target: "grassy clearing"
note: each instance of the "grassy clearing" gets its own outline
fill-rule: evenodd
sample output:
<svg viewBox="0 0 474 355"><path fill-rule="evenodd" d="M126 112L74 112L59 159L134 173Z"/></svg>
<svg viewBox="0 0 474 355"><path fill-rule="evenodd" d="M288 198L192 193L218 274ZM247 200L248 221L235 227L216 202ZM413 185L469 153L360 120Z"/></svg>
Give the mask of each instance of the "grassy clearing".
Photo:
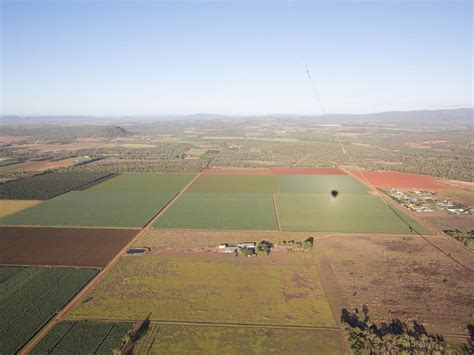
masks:
<svg viewBox="0 0 474 355"><path fill-rule="evenodd" d="M87 191L74 191L55 198L44 203L0 219L0 225L27 225L50 226L89 226L112 227L142 227L162 208L170 201L175 194L167 192L153 193L143 191L139 192Z"/></svg>
<svg viewBox="0 0 474 355"><path fill-rule="evenodd" d="M203 174L193 183L188 192L222 192L227 193L231 192L236 193L277 193L277 182L275 177L271 175L244 175L210 174Z"/></svg>
<svg viewBox="0 0 474 355"><path fill-rule="evenodd" d="M112 354L114 350L119 350L122 342L122 339L132 327L134 323L128 322L100 322L86 320L82 321L62 321L53 328L30 353L31 355L48 354L64 355L73 353L76 354Z"/></svg>
<svg viewBox="0 0 474 355"><path fill-rule="evenodd" d="M192 174L164 174L142 173L126 173L116 177L101 184L95 186L89 189L91 191L96 191L100 192L104 191L123 192L172 192L177 193L195 176Z"/></svg>
<svg viewBox="0 0 474 355"><path fill-rule="evenodd" d="M62 307L98 272L94 269L46 268L2 267L0 271L0 328L1 350L2 354L14 354Z"/></svg>
<svg viewBox="0 0 474 355"><path fill-rule="evenodd" d="M31 200L0 200L0 217L3 217L20 211L38 204L42 202L43 201Z"/></svg>
<svg viewBox="0 0 474 355"><path fill-rule="evenodd" d="M276 230L277 227L271 194L231 193L185 193L161 216L155 224L155 227L162 228L201 229L226 230Z"/></svg>
<svg viewBox="0 0 474 355"><path fill-rule="evenodd" d="M333 190L338 191L339 195L356 194L366 194L368 190L366 186L350 176L346 175L301 175L297 176L293 175L280 175L278 178L281 193L294 193L317 194L326 194L329 196Z"/></svg>
<svg viewBox="0 0 474 355"><path fill-rule="evenodd" d="M242 324L270 324L335 326L331 311L321 286L313 257L308 254L272 254L267 257L247 258L221 254L209 254L165 254L158 256L146 256L123 258L85 298L69 313L69 317L120 319L144 319L151 313L151 320L187 321Z"/></svg>
<svg viewBox="0 0 474 355"><path fill-rule="evenodd" d="M148 346L151 344L151 354L166 354L175 353L188 354L192 353L213 354L261 354L274 353L299 354L308 353L331 354L344 354L344 349L341 345L341 334L337 331L297 329L259 328L174 325L156 324L159 332L153 333L154 339L143 338L136 346L133 354L139 354L142 345Z"/></svg>
<svg viewBox="0 0 474 355"><path fill-rule="evenodd" d="M282 230L293 231L335 232L356 233L405 234L411 233L409 227L388 207L380 199L367 195L341 195L334 199L331 195L282 194L277 196L277 206ZM408 216L399 211L397 212L414 228L421 233L430 234L433 233Z"/></svg>

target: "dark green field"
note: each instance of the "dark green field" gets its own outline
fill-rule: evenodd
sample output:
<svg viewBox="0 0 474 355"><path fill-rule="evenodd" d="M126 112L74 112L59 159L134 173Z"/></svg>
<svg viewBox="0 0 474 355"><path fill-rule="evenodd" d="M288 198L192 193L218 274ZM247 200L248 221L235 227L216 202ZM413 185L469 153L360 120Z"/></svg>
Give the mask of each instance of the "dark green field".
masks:
<svg viewBox="0 0 474 355"><path fill-rule="evenodd" d="M277 227L271 194L243 193L185 193L158 220L154 227L165 228L203 229L224 230L275 230Z"/></svg>
<svg viewBox="0 0 474 355"><path fill-rule="evenodd" d="M347 175L302 175L298 176L290 175L278 175L279 189L280 193L295 193L318 194L325 194L330 195L332 191L337 191L339 195L356 194L366 194L368 190L367 187L352 177Z"/></svg>
<svg viewBox="0 0 474 355"><path fill-rule="evenodd" d="M95 275L98 270L92 269L52 268L20 267L0 267L0 330L1 354L12 354L16 352L59 310Z"/></svg>
<svg viewBox="0 0 474 355"><path fill-rule="evenodd" d="M286 231L340 232L349 233L365 233L398 234L410 233L409 227L386 205L380 199L367 195L340 195L334 199L330 194L279 194L277 198L277 207L282 229ZM421 233L431 234L430 231L400 211L396 211L412 226Z"/></svg>
<svg viewBox="0 0 474 355"><path fill-rule="evenodd" d="M44 200L47 200L72 190L77 189L94 181L99 180L109 175L108 173L86 172L76 172L72 173L55 173L43 174L24 179L17 180L0 185L0 199Z"/></svg>
<svg viewBox="0 0 474 355"><path fill-rule="evenodd" d="M123 339L127 332L131 330L133 323L129 322L101 322L84 320L78 321L67 321L62 321L53 328L30 353L31 355L50 354L62 355L75 354L99 354L108 355L112 354L114 350L119 350Z"/></svg>
<svg viewBox="0 0 474 355"><path fill-rule="evenodd" d="M23 225L56 226L113 227L142 227L171 200L175 193L169 192L152 193L143 191L136 192L92 191L73 191L50 200L44 203L0 219L0 225Z"/></svg>
<svg viewBox="0 0 474 355"><path fill-rule="evenodd" d="M277 184L276 177L272 175L241 175L219 174L203 174L196 180L190 188L188 192L221 192L226 193L230 192L241 193L277 193Z"/></svg>

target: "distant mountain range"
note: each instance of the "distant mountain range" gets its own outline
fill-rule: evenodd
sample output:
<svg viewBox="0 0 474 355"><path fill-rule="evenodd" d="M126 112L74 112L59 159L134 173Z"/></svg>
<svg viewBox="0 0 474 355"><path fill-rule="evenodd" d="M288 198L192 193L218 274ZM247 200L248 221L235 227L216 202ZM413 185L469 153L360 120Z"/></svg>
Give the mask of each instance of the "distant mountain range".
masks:
<svg viewBox="0 0 474 355"><path fill-rule="evenodd" d="M285 114L233 116L210 114L178 115L145 115L117 117L71 116L26 116L6 115L0 116L0 125L34 125L38 124L71 125L77 125L90 124L95 125L136 123L160 121L168 121L177 120L181 121L194 120L204 121L240 119L278 119L301 120L314 122L335 123L436 123L440 124L445 123L474 123L474 108L460 108L458 109L422 110L412 111L395 111L365 114L332 114L317 116Z"/></svg>

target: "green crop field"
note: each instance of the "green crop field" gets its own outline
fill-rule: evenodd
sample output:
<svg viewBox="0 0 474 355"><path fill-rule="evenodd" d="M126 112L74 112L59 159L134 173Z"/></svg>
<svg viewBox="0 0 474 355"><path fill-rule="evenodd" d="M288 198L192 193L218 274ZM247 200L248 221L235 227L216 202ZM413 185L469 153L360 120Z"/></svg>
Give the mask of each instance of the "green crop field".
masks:
<svg viewBox="0 0 474 355"><path fill-rule="evenodd" d="M410 233L409 227L387 206L379 199L369 195L340 195L334 199L331 195L321 194L317 195L303 194L279 194L277 198L277 206L280 222L283 230L292 231L332 232L361 233L401 234ZM413 227L421 233L431 234L431 232L408 216L397 210L398 214Z"/></svg>
<svg viewBox="0 0 474 355"><path fill-rule="evenodd" d="M17 180L0 185L0 199L5 199L40 200L47 200L72 190L77 189L94 181L100 180L109 175L108 173L84 172L72 172L70 173L53 173L43 174L23 179Z"/></svg>
<svg viewBox="0 0 474 355"><path fill-rule="evenodd" d="M272 198L272 194L232 193L184 193L157 221L154 227L165 228L203 229L224 230L275 230L277 227Z"/></svg>
<svg viewBox="0 0 474 355"><path fill-rule="evenodd" d="M183 321L242 324L268 324L328 326L335 326L330 307L322 289L313 256L305 253L272 255L250 258L225 254L206 254L163 254L156 256L127 257L120 260L101 281L98 285L87 294L67 316L86 319L101 318L123 320L145 319L150 313L151 320Z"/></svg>
<svg viewBox="0 0 474 355"><path fill-rule="evenodd" d="M189 325L176 325L156 324L152 323L149 337L155 335L154 339L149 339L146 334L136 345L136 353L140 354L141 349L148 349L151 343L150 354L197 354L267 354L271 353L288 354L308 354L312 353L325 354L343 354L345 349L342 345L342 336L339 330L290 329L268 328L228 327ZM151 331L155 326L159 328L157 333Z"/></svg>
<svg viewBox="0 0 474 355"><path fill-rule="evenodd" d="M195 176L192 174L164 174L142 173L126 173L118 176L101 184L92 187L89 191L104 191L127 192L127 191L134 192L172 192L177 193Z"/></svg>
<svg viewBox="0 0 474 355"><path fill-rule="evenodd" d="M1 354L14 354L61 308L98 272L94 269L48 268L24 267L0 267L0 330Z"/></svg>
<svg viewBox="0 0 474 355"><path fill-rule="evenodd" d="M338 195L357 194L366 194L368 190L367 187L352 177L345 175L303 175L298 176L286 175L280 175L278 178L280 193L294 193L317 194L325 194L330 195L333 190L338 191Z"/></svg>
<svg viewBox="0 0 474 355"><path fill-rule="evenodd" d="M227 192L244 193L277 193L277 184L276 177L271 175L238 175L216 174L203 174L193 183L188 192L222 192L229 193Z"/></svg>
<svg viewBox="0 0 474 355"><path fill-rule="evenodd" d="M133 323L129 322L101 322L85 320L79 321L62 321L53 328L30 353L31 355L50 354L62 355L73 354L99 354L108 355L112 354L114 350L119 350L121 346L123 337L131 330Z"/></svg>
<svg viewBox="0 0 474 355"><path fill-rule="evenodd" d="M27 225L50 226L81 226L114 227L143 227L158 211L164 207L175 194L171 193L127 192L93 191L74 191L50 200L44 203L0 219L0 225Z"/></svg>

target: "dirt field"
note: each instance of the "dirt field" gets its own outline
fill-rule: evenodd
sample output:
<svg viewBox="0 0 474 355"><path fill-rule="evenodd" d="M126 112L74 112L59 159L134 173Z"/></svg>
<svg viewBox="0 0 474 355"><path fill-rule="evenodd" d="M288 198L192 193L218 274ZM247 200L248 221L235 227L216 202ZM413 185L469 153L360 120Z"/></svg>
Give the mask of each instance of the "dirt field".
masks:
<svg viewBox="0 0 474 355"><path fill-rule="evenodd" d="M407 188L430 189L440 189L448 187L446 185L432 177L424 175L387 171L353 171L352 174L365 184L367 179L373 187L380 188Z"/></svg>
<svg viewBox="0 0 474 355"><path fill-rule="evenodd" d="M415 319L423 323L429 331L445 334L455 333L464 335L466 325L473 323L474 300L472 296L474 289L474 280L472 273L419 237L412 236L408 237L345 236L341 237L337 236L316 240L315 248L321 280L333 309L339 310L343 307L359 308L367 303L373 320L388 321L395 317L405 321ZM430 237L429 240L459 262L474 270L474 260L469 252L460 246L457 242L446 237Z"/></svg>
<svg viewBox="0 0 474 355"><path fill-rule="evenodd" d="M227 232L221 231L193 230L165 230L151 229L133 245L136 247L148 247L154 250L160 249L163 250L185 250L193 248L216 248L221 243L256 242L263 240L267 240L273 243L277 243L284 240L289 240L302 241L315 234L303 233L268 231L257 232L255 231L231 231Z"/></svg>
<svg viewBox="0 0 474 355"><path fill-rule="evenodd" d="M58 160L54 161L50 160L38 161L31 161L10 165L5 166L0 168L1 172L8 172L31 171L44 171L50 169L66 168L75 165L77 158L69 158L67 159Z"/></svg>
<svg viewBox="0 0 474 355"><path fill-rule="evenodd" d="M48 265L102 267L115 255L137 234L137 230L123 229L97 229L75 228L43 228L21 227L0 227L0 264L7 265Z"/></svg>
<svg viewBox="0 0 474 355"><path fill-rule="evenodd" d="M43 202L44 201L32 200L0 200L0 217L3 217L17 212L22 210L33 206L39 203Z"/></svg>

